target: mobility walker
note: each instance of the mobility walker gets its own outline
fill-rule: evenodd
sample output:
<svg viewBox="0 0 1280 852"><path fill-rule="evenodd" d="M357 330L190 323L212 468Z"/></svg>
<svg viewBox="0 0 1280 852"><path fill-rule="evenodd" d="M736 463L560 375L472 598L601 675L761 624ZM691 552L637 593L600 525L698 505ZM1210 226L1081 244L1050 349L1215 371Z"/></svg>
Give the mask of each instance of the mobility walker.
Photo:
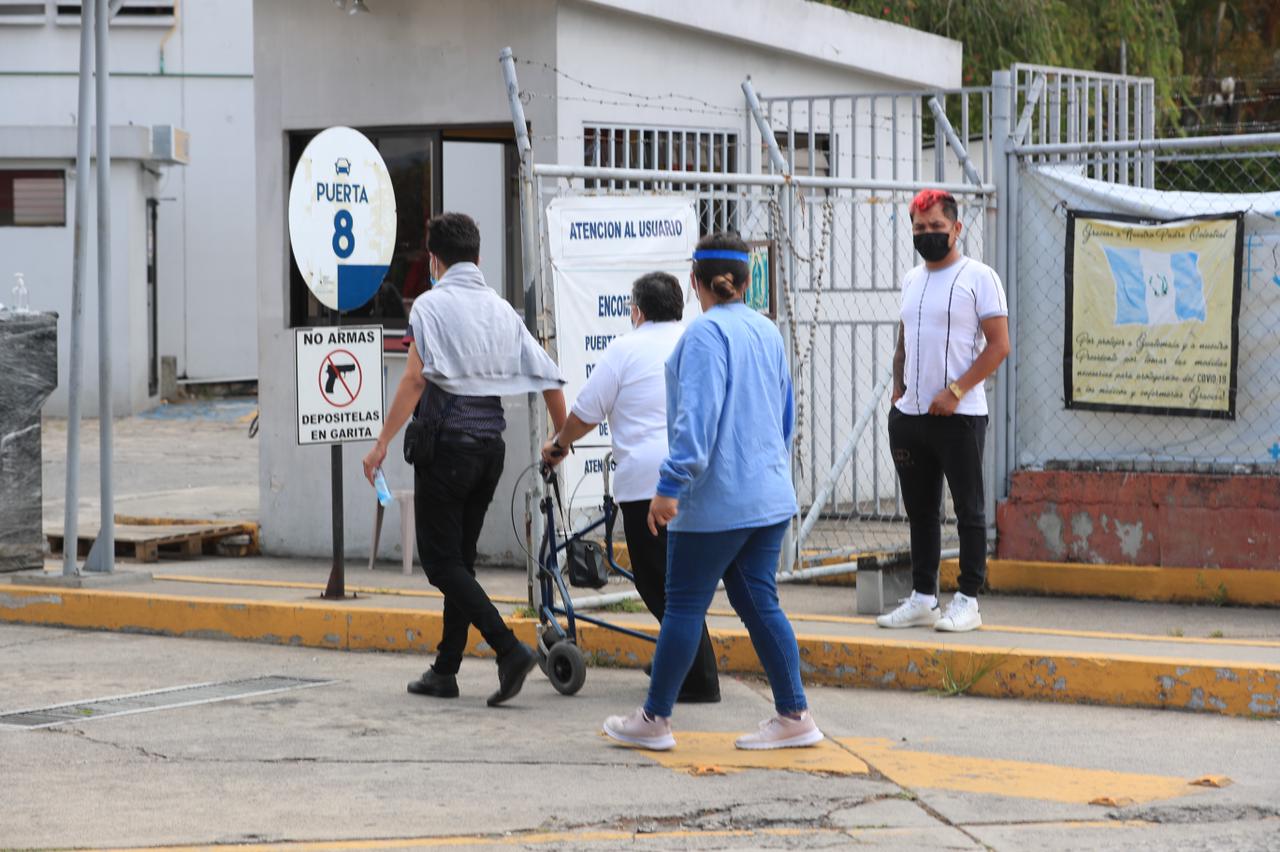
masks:
<svg viewBox="0 0 1280 852"><path fill-rule="evenodd" d="M634 582L634 575L617 564L613 556L613 530L619 511L610 493L611 455L605 457L603 466L604 488L602 514L581 529L566 533L564 542L558 541L555 509L559 506L563 512L558 475L554 469L540 464L539 472L550 489L540 501L539 508L545 525L538 553L536 575L530 585L531 605L539 618L537 652L539 665L557 691L565 695L573 695L581 689L586 679L586 661L578 643L577 622L584 622L654 643L657 637L574 611L570 587L599 589L607 585L611 572ZM604 528L604 548L585 537L600 527ZM561 564L561 553L564 559L564 571Z"/></svg>

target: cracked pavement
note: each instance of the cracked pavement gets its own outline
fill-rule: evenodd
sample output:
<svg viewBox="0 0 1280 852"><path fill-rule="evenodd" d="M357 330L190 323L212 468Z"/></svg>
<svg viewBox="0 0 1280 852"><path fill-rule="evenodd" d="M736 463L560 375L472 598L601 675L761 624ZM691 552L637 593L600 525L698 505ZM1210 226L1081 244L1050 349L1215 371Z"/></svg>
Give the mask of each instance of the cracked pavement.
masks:
<svg viewBox="0 0 1280 852"><path fill-rule="evenodd" d="M873 847L900 849L1280 849L1280 762L1275 761L1278 723L1167 712L1067 706L895 692L810 688L810 701L822 729L871 766L870 774L828 775L786 770L750 770L698 775L661 766L642 752L610 746L596 734L603 716L640 704L647 683L639 671L592 668L579 696L560 697L535 670L520 696L503 709L483 706L495 675L491 660L467 659L460 674L461 699L441 701L408 695L403 687L428 661L411 657L0 625L0 712L191 684L267 675L336 679L332 685L73 723L36 731L0 727L0 848L137 847L176 844L295 842L297 850L361 843L361 848L600 849L789 849ZM1188 786L1172 798L1113 808L1035 795L1011 776L1009 795L904 785L878 770L874 753L857 754L859 738L883 738L904 749L1006 763L1192 778L1207 774L1227 775L1235 782L1221 790ZM678 706L675 731L747 731L771 712L764 683L725 677L721 705Z"/></svg>

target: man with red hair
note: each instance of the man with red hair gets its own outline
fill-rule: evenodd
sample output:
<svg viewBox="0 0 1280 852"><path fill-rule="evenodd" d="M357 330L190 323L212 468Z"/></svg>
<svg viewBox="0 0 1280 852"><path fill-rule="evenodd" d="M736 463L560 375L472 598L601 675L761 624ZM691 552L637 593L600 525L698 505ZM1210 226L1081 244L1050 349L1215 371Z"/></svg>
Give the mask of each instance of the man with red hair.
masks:
<svg viewBox="0 0 1280 852"><path fill-rule="evenodd" d="M904 276L900 327L893 366L893 403L888 424L890 445L910 525L913 592L895 610L876 619L885 628L928 626L951 632L973 631L982 625L976 596L986 578L986 527L982 456L988 417L983 383L1009 354L1008 309L1002 285L994 269L961 253L959 239L963 228L954 196L939 190L922 190L909 205L915 248L925 261ZM940 557L942 488L944 477L952 495L960 547L959 591L942 614L938 605L938 573Z"/></svg>

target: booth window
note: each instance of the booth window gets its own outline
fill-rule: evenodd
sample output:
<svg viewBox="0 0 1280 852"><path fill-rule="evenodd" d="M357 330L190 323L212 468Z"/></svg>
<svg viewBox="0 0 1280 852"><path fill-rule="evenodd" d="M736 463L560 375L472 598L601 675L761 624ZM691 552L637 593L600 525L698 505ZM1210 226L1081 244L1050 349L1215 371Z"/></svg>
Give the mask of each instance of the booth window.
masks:
<svg viewBox="0 0 1280 852"><path fill-rule="evenodd" d="M0 226L21 227L66 226L65 172L58 170L0 170Z"/></svg>
<svg viewBox="0 0 1280 852"><path fill-rule="evenodd" d="M428 288L430 277L426 246L426 224L433 212L442 207L441 184L437 176L441 141L439 130L362 130L381 154L387 167L395 194L397 214L396 244L387 276L377 295L366 306L344 313L344 321L382 322L389 330L402 330L407 327L408 312L414 299ZM290 325L295 326L322 325L329 323L332 314L310 292L290 254ZM289 134L290 180L306 146L319 130Z"/></svg>
<svg viewBox="0 0 1280 852"><path fill-rule="evenodd" d="M738 228L736 202L715 193L718 187L722 192L728 188L709 181L702 175L737 172L740 140L736 132L714 130L670 129L617 126L586 126L584 130L583 164L587 166L685 172L697 173L698 177L686 183L657 186L651 181L634 182L630 181L586 180L587 189L673 189L695 192L703 196L698 202L701 234Z"/></svg>

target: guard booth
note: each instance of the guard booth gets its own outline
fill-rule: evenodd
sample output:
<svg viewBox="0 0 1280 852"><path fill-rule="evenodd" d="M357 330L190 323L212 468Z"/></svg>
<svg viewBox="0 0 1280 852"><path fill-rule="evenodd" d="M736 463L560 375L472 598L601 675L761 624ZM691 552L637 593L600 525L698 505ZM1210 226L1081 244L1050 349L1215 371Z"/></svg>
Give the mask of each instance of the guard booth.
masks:
<svg viewBox="0 0 1280 852"><path fill-rule="evenodd" d="M626 167L658 150L662 167L699 174L696 185L711 186L714 173L760 171L761 140L744 105L740 85L752 73L777 91L907 91L960 84L960 43L804 0L662 1L638 5L626 0L380 0L355 17L311 0L258 0L254 3L257 252L262 546L269 554L328 556L329 466L325 447L298 445L295 417L294 329L328 323L290 256L285 213L292 170L309 141L326 127L349 126L369 138L385 162L396 194L397 242L385 281L369 305L344 318L344 323L383 325L388 399L406 364L403 335L409 307L429 282L424 225L435 213L459 210L475 218L482 232L480 267L489 283L523 314L517 160L510 108L497 56L508 45L515 52L535 162ZM530 460L527 398L505 398L507 466L479 541L481 561L523 565L520 497L513 530L509 500ZM343 482L347 520L344 552L352 559L368 559L376 502L360 469L361 443L346 448ZM396 443L384 467L391 490L412 489L412 471L396 457ZM397 560L397 544L390 535L378 555Z"/></svg>

